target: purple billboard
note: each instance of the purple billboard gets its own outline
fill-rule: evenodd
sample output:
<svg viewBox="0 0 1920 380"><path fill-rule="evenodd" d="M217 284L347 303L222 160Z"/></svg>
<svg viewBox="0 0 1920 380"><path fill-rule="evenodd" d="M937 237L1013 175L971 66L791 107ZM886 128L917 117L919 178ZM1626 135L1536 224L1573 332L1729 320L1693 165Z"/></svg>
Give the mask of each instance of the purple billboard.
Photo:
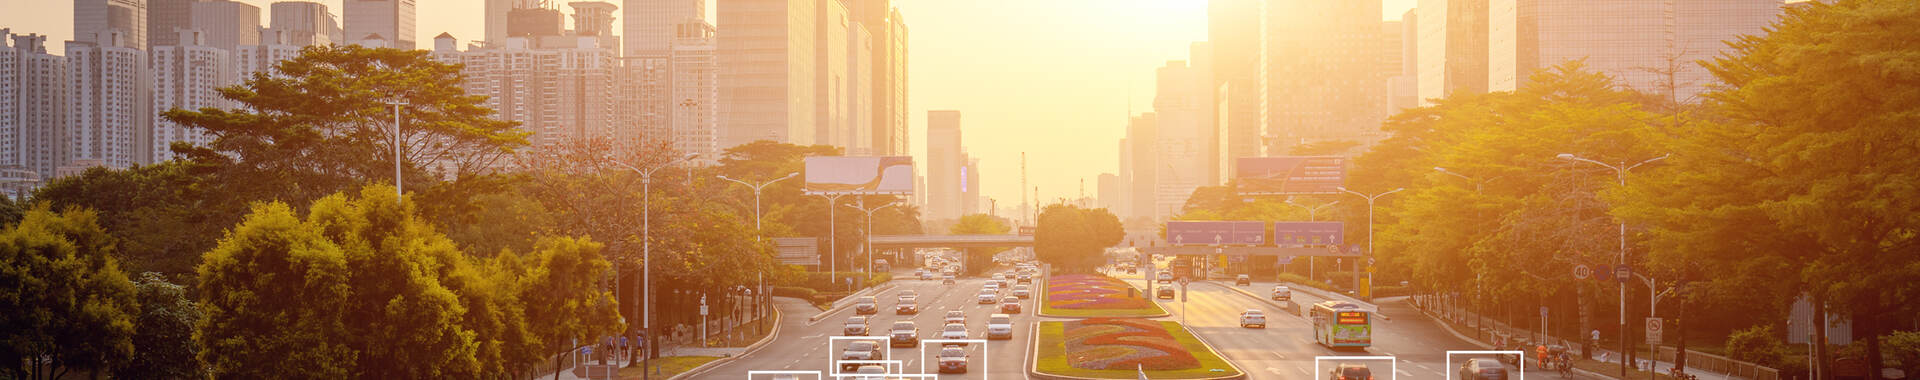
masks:
<svg viewBox="0 0 1920 380"><path fill-rule="evenodd" d="M1243 194L1286 195L1321 195L1340 194L1339 188L1345 185L1347 158L1335 156L1286 156L1282 157L1246 157L1237 159L1236 177L1239 192Z"/></svg>
<svg viewBox="0 0 1920 380"><path fill-rule="evenodd" d="M1275 231L1275 243L1283 246L1292 245L1321 246L1342 244L1344 231L1342 222L1278 222L1274 223Z"/></svg>
<svg viewBox="0 0 1920 380"><path fill-rule="evenodd" d="M1257 221L1168 221L1166 232L1166 240L1176 246L1187 245L1260 245L1265 243L1265 224Z"/></svg>

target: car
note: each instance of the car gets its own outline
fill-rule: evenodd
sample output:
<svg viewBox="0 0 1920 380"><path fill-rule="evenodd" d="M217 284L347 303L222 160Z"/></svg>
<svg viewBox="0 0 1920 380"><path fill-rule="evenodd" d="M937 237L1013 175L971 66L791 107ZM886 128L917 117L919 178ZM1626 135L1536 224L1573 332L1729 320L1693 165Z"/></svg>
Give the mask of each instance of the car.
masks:
<svg viewBox="0 0 1920 380"><path fill-rule="evenodd" d="M873 341L851 341L841 356L841 360L879 360L881 353L877 343ZM851 371L862 367L858 364L845 363L840 364L842 371Z"/></svg>
<svg viewBox="0 0 1920 380"><path fill-rule="evenodd" d="M844 326L844 335L851 336L864 336L869 333L868 324L868 317L855 315L848 318Z"/></svg>
<svg viewBox="0 0 1920 380"><path fill-rule="evenodd" d="M955 310L946 312L943 321L944 324L950 324L957 323L964 324L967 319L963 311Z"/></svg>
<svg viewBox="0 0 1920 380"><path fill-rule="evenodd" d="M1012 339L1013 335L1013 328L1011 315L1005 314L996 314L989 315L986 332L987 339L992 340L999 340Z"/></svg>
<svg viewBox="0 0 1920 380"><path fill-rule="evenodd" d="M988 282L981 287L983 292L991 291L996 293L1002 289L1002 288L998 283Z"/></svg>
<svg viewBox="0 0 1920 380"><path fill-rule="evenodd" d="M903 290L898 293L897 298L902 301L913 298L917 298L919 294L917 291L909 289L910 290Z"/></svg>
<svg viewBox="0 0 1920 380"><path fill-rule="evenodd" d="M944 274L946 275L942 275L942 285L949 285L956 284L956 280L953 275L949 274Z"/></svg>
<svg viewBox="0 0 1920 380"><path fill-rule="evenodd" d="M1251 283L1250 276L1243 274L1236 276L1235 284L1238 286L1249 286Z"/></svg>
<svg viewBox="0 0 1920 380"><path fill-rule="evenodd" d="M1001 302L1000 309L1003 313L1014 314L1020 313L1021 309L1018 298L1009 296L1002 299Z"/></svg>
<svg viewBox="0 0 1920 380"><path fill-rule="evenodd" d="M1005 280L1013 280L1016 278L1016 274L1012 272L1002 272L1001 277Z"/></svg>
<svg viewBox="0 0 1920 380"><path fill-rule="evenodd" d="M938 373L966 373L968 364L968 356L963 348L955 347L949 347L942 349L938 357Z"/></svg>
<svg viewBox="0 0 1920 380"><path fill-rule="evenodd" d="M863 296L857 300L854 307L856 315L866 315L877 314L877 301L876 297L870 296Z"/></svg>
<svg viewBox="0 0 1920 380"><path fill-rule="evenodd" d="M1369 368L1364 365L1358 364L1341 364L1334 367L1330 373L1330 380L1372 380L1374 379Z"/></svg>
<svg viewBox="0 0 1920 380"><path fill-rule="evenodd" d="M924 281L933 279L933 274L924 270L918 270L916 275L919 279Z"/></svg>
<svg viewBox="0 0 1920 380"><path fill-rule="evenodd" d="M1505 366L1492 359L1485 359L1478 358L1471 359L1463 363L1459 371L1459 379L1466 380L1505 380L1507 377L1507 371Z"/></svg>
<svg viewBox="0 0 1920 380"><path fill-rule="evenodd" d="M919 339L915 323L911 321L896 321L890 330L890 346L898 348L903 347L910 348L917 347Z"/></svg>
<svg viewBox="0 0 1920 380"><path fill-rule="evenodd" d="M1249 327L1266 328L1267 321L1263 311L1258 309L1247 309L1240 314L1239 325L1242 327Z"/></svg>
<svg viewBox="0 0 1920 380"><path fill-rule="evenodd" d="M887 377L883 376L888 373L884 366L869 364L860 366L857 370L853 371L854 374L868 376L862 376L852 377L856 380L883 380Z"/></svg>
<svg viewBox="0 0 1920 380"><path fill-rule="evenodd" d="M1272 299L1278 301L1290 301L1291 297L1291 292L1289 287L1285 286L1275 286L1272 290Z"/></svg>
<svg viewBox="0 0 1920 380"><path fill-rule="evenodd" d="M1157 282L1163 284L1169 284L1174 281L1174 277L1172 273L1167 271L1162 271L1157 274Z"/></svg>
<svg viewBox="0 0 1920 380"><path fill-rule="evenodd" d="M997 293L989 290L982 290L978 295L978 304L992 304L997 301L998 297Z"/></svg>
<svg viewBox="0 0 1920 380"><path fill-rule="evenodd" d="M1175 293L1171 286L1161 286L1156 291L1156 297L1159 299L1175 299Z"/></svg>
<svg viewBox="0 0 1920 380"><path fill-rule="evenodd" d="M1022 299L1031 298L1031 293L1028 285L1016 285L1012 291L1012 295L1018 298Z"/></svg>
<svg viewBox="0 0 1920 380"><path fill-rule="evenodd" d="M944 326L939 339L968 339L969 335L965 325L958 323L949 323ZM943 344L951 346L964 345L963 343L951 342Z"/></svg>
<svg viewBox="0 0 1920 380"><path fill-rule="evenodd" d="M997 288L1004 288L1008 285L1006 279L995 278L990 282Z"/></svg>
<svg viewBox="0 0 1920 380"><path fill-rule="evenodd" d="M1033 282L1032 276L1028 274L1022 274L1018 276L1016 283L1021 284L1029 284Z"/></svg>
<svg viewBox="0 0 1920 380"><path fill-rule="evenodd" d="M918 312L916 297L908 297L900 300L896 306L896 314L900 315L917 314Z"/></svg>

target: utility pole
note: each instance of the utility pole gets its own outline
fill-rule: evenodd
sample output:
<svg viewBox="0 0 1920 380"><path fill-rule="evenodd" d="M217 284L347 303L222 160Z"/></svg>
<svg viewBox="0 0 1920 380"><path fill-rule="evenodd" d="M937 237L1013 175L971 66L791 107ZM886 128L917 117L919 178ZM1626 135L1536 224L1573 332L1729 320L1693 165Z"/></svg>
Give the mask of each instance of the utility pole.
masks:
<svg viewBox="0 0 1920 380"><path fill-rule="evenodd" d="M409 102L403 99L393 99L385 103L394 106L394 121L392 135L392 141L394 160L395 178L394 183L397 195L403 196L402 185L402 140L401 136L402 132L401 125L401 107L409 104Z"/></svg>

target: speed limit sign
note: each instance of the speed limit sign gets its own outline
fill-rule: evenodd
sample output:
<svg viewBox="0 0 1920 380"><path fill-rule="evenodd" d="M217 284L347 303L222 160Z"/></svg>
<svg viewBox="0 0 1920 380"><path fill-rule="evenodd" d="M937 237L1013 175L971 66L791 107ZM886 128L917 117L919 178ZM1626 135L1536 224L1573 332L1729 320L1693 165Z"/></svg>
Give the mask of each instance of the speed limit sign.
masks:
<svg viewBox="0 0 1920 380"><path fill-rule="evenodd" d="M1592 274L1592 269L1584 264L1576 265L1573 269L1573 275L1576 279L1583 280L1588 279Z"/></svg>

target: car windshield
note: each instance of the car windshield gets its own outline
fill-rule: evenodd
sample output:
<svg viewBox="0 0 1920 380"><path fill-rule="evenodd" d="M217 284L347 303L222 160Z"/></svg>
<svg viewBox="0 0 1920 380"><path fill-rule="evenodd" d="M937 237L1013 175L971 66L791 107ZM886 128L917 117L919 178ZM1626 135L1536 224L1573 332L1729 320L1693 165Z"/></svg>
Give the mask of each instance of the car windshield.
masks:
<svg viewBox="0 0 1920 380"><path fill-rule="evenodd" d="M1018 302L1017 298L1011 297L1007 297L1002 300L1002 301L1006 303L1016 303Z"/></svg>
<svg viewBox="0 0 1920 380"><path fill-rule="evenodd" d="M848 350L855 351L869 351L875 348L876 343L868 341L857 341L849 344Z"/></svg>
<svg viewBox="0 0 1920 380"><path fill-rule="evenodd" d="M863 303L872 303L877 302L875 298L871 296L868 296L860 298L858 302Z"/></svg>
<svg viewBox="0 0 1920 380"><path fill-rule="evenodd" d="M956 358L965 356L965 350L958 348L950 348L942 349L941 356L943 357Z"/></svg>
<svg viewBox="0 0 1920 380"><path fill-rule="evenodd" d="M861 317L855 316L857 317L852 317L847 320L847 324L865 324L867 320L865 317Z"/></svg>
<svg viewBox="0 0 1920 380"><path fill-rule="evenodd" d="M1011 324L1011 319L1008 317L995 317L990 320L990 324Z"/></svg>
<svg viewBox="0 0 1920 380"><path fill-rule="evenodd" d="M960 311L950 311L945 315L949 318L955 318L964 317L964 313Z"/></svg>
<svg viewBox="0 0 1920 380"><path fill-rule="evenodd" d="M896 322L893 326L893 330L911 330L915 329L915 325L911 322Z"/></svg>
<svg viewBox="0 0 1920 380"><path fill-rule="evenodd" d="M965 325L955 324L950 324L945 326L945 331L951 332L958 331L965 331L966 329Z"/></svg>

